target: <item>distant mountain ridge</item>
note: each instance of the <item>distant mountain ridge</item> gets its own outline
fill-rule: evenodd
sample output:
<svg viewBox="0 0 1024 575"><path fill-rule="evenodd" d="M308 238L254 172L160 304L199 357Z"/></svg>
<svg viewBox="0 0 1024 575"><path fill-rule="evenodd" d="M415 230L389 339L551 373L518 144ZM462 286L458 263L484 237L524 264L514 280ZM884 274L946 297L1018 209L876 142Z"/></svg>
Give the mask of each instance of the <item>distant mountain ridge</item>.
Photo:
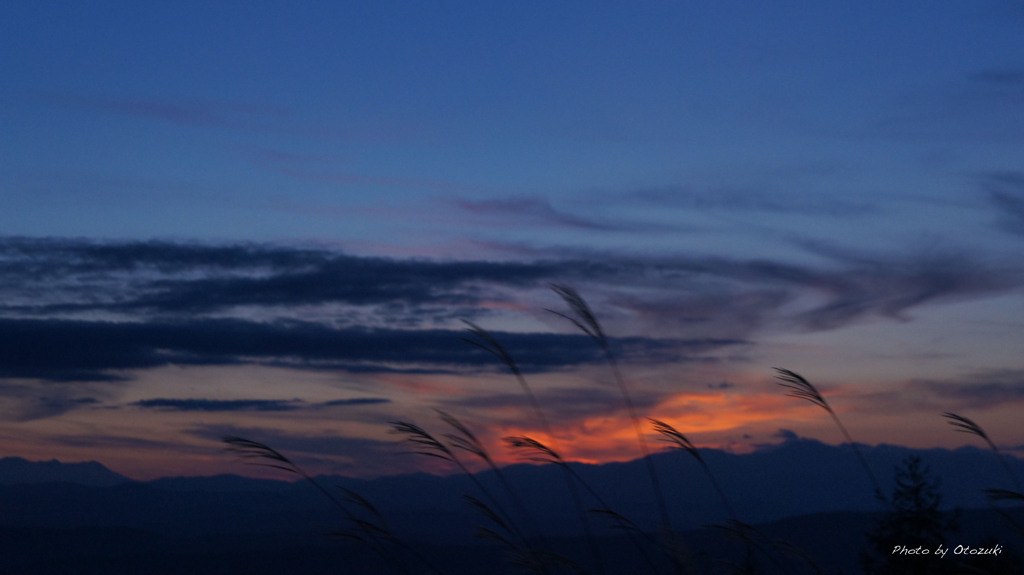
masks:
<svg viewBox="0 0 1024 575"><path fill-rule="evenodd" d="M30 462L19 458L0 459L0 555L27 573L211 573L233 572L262 573L295 572L295 557L305 557L311 572L334 572L340 560L356 575L381 572L373 554L361 546L339 547L338 539L324 536L349 525L345 515L312 486L282 473L283 480L256 479L233 475L167 478L144 482L128 480L97 463ZM849 445L833 446L812 440L794 439L744 455L710 449L699 450L743 523L762 526L766 534L795 544L823 565L826 573L855 573L864 534L882 508L874 498L871 485ZM315 478L326 489L349 488L377 507L398 537L440 558L463 557L459 562L474 566L501 564L503 555L474 535L489 520L465 502L465 494L481 497L477 484L463 475L439 476L419 473L366 480L335 476ZM1018 523L1024 523L1024 507L1001 506L993 510L982 489L1011 487L1012 481L993 452L977 448L921 450L889 445L859 446L884 489L891 492L893 467L910 455L919 456L941 482L948 506L963 507L965 530L947 543L975 545L989 539L1020 550L1020 537L1001 513L1011 513ZM652 455L671 511L673 525L697 549L726 557L722 535L706 525L727 525L728 515L699 464L687 452L675 451ZM570 546L582 544L580 523L560 469L554 465L517 464L502 470L530 513L544 532ZM570 463L575 472L600 493L607 506L649 532L660 529L644 461L596 465ZM625 549L624 559L632 558L622 531L611 522L594 520L594 528L609 549ZM514 511L494 471L477 474L479 483ZM1018 476L1024 475L1024 461L1008 457L1007 463ZM364 567L353 567L352 558L368 553ZM475 575L480 570L453 569L450 575ZM152 571L152 561L167 563L164 571ZM469 554L481 554L478 562L463 559Z"/></svg>
<svg viewBox="0 0 1024 575"><path fill-rule="evenodd" d="M125 483L131 480L112 471L100 463L94 461L75 463L63 463L57 460L43 461L31 461L18 457L7 457L0 459L0 485L30 484L63 482L96 487L105 487Z"/></svg>
<svg viewBox="0 0 1024 575"><path fill-rule="evenodd" d="M747 454L733 454L712 448L699 451L743 521L764 522L806 514L842 511L878 511L871 484L849 445L832 446L815 440L794 438ZM83 498L108 498L113 508L117 497L166 502L194 495L226 504L235 500L256 510L267 503L300 513L332 505L308 484L282 472L282 480L256 479L233 475L164 478L146 482L131 481L98 463L31 462L21 458L0 458L0 504L17 490L25 497L41 497L37 507L15 504L7 510L21 509L23 521L53 505L45 484L60 482L95 488L115 488L96 493L87 489L63 490L62 502L72 493ZM359 493L412 531L433 532L429 524L441 515L475 521L462 496L476 493L477 486L464 475L436 476L421 473L366 479L322 475L316 479L329 490L341 486ZM859 446L886 493L891 490L893 469L908 456L919 455L941 485L947 507L983 508L989 505L984 488L1014 488L996 454L974 447L923 450L891 445ZM677 450L651 455L665 489L665 497L680 528L695 528L726 519L725 508L700 465L688 454ZM599 465L571 463L573 470L603 496L605 504L643 526L654 527L657 521L645 465L639 460ZM563 518L575 515L561 470L557 466L525 464L506 466L502 472L521 497L552 530L569 533L579 527ZM477 474L481 483L497 494L504 492L499 479L490 471ZM168 524L174 524L174 509L155 506L149 519L166 514ZM76 525L89 525L89 517L76 517L65 510L58 516ZM1024 477L1024 461L1006 458L1017 477ZM143 527L127 515L110 524ZM9 521L18 515L8 513Z"/></svg>

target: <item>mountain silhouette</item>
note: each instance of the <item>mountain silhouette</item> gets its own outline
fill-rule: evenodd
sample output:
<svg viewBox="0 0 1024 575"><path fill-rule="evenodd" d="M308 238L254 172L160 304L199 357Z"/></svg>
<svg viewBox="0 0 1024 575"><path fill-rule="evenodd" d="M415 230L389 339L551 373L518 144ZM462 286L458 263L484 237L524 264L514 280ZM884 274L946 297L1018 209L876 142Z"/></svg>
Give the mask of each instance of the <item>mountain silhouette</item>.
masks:
<svg viewBox="0 0 1024 575"><path fill-rule="evenodd" d="M307 573L329 572L336 561L345 561L352 574L379 573L380 560L364 546L325 536L346 526L347 518L309 482L257 479L234 475L165 478L147 482L131 481L96 463L30 462L19 458L0 459L0 553L14 572L51 573L150 573L292 572L304 565ZM858 573L857 553L874 516L883 511L849 445L832 446L813 440L792 438L744 455L709 449L699 450L742 521L802 548L829 572ZM483 498L478 485L463 475L439 476L420 473L367 479L320 475L315 481L343 500L341 487L359 494L376 507L398 537L453 563L447 574L478 573L479 569L460 570L460 565L506 564L502 550L477 540L478 528L489 526L488 519L466 502L466 495ZM864 456L886 490L892 490L892 470L905 457L917 454L940 480L946 506L964 508L965 533L954 544L997 540L1010 549L1021 539L1003 513L1024 523L1024 507L993 508L982 490L989 488L1012 489L1003 466L992 452L970 447L953 450L861 445ZM721 534L730 516L701 467L688 452L674 451L651 455L665 487L674 529L709 562L743 550ZM570 550L584 550L580 519L572 504L561 469L554 465L516 464L502 469L524 506L518 509L493 471L478 473L476 479L519 524L538 526L543 536ZM571 463L572 470L602 496L603 502L647 532L657 533L660 527L644 461L596 465ZM610 563L628 572L635 555L619 525L595 515L593 524ZM1024 463L1015 458L1006 458L1014 472L1024 476ZM598 502L588 499L584 505L594 509Z"/></svg>
<svg viewBox="0 0 1024 575"><path fill-rule="evenodd" d="M34 462L18 457L7 457L0 459L0 485L65 482L97 487L117 485L131 480L114 472L97 462L63 463L56 460Z"/></svg>

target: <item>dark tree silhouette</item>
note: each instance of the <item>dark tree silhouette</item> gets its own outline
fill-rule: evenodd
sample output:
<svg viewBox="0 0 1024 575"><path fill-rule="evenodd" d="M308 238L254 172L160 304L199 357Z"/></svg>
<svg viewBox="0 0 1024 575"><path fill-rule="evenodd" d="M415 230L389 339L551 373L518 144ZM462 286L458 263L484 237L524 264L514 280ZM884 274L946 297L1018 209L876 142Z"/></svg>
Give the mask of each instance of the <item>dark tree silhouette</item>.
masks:
<svg viewBox="0 0 1024 575"><path fill-rule="evenodd" d="M861 561L866 573L885 575L924 575L957 573L957 562L951 553L941 554L938 548L947 548L950 542L949 535L958 530L958 512L947 513L940 510L942 499L939 489L939 481L930 477L930 471L917 456L909 456L897 467L894 474L895 488L888 502L889 508L867 535L867 548L862 552Z"/></svg>

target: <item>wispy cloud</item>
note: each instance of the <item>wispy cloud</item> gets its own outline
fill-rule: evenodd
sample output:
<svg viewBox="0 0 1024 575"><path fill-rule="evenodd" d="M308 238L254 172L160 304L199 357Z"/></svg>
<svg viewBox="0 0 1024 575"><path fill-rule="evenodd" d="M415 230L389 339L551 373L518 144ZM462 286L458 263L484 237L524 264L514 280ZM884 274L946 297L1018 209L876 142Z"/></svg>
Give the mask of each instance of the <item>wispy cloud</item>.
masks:
<svg viewBox="0 0 1024 575"><path fill-rule="evenodd" d="M357 185L387 188L426 190L445 193L466 193L479 192L483 190L482 186L453 181L421 178L374 175L363 173L305 169L281 166L277 168L279 172L299 180L324 182L342 185Z"/></svg>
<svg viewBox="0 0 1024 575"><path fill-rule="evenodd" d="M592 385L585 388L577 387L544 387L536 391L538 401L548 413L558 414L559 425L564 425L577 422L602 414L609 415L626 409L621 400L621 394L611 386ZM529 408L528 400L523 394L511 391L514 382L508 381L508 391L491 393L477 393L471 396L455 397L444 399L444 409L459 412L471 410L492 414L492 421L496 421L503 414L509 418L504 424L516 423L526 426L535 426L540 430L539 422L533 421L532 416L523 419ZM657 400L653 397L645 396L638 398L638 408L645 409L655 404Z"/></svg>
<svg viewBox="0 0 1024 575"><path fill-rule="evenodd" d="M358 372L390 372L396 367L416 368L430 372L453 370L491 368L493 358L462 341L460 330L417 330L349 328L337 329L311 322L256 322L237 320L201 319L181 322L94 322L63 320L0 320L0 377L45 379L52 381L111 381L129 377L123 371L173 365L236 365L254 363L301 369L328 369ZM557 370L601 360L584 335L543 333L500 333L496 334L521 360L524 371ZM667 359L688 348L711 348L738 343L730 340L707 340L692 342L626 336L615 341L627 358Z"/></svg>
<svg viewBox="0 0 1024 575"><path fill-rule="evenodd" d="M123 96L117 97L75 94L60 94L48 98L56 105L75 109L184 126L254 133L288 135L320 140L351 140L363 142L389 142L404 141L418 133L419 129L396 122L379 121L350 123L343 125L332 125L303 119L291 108L279 105L270 105L242 100L228 100Z"/></svg>
<svg viewBox="0 0 1024 575"><path fill-rule="evenodd" d="M1024 87L1024 69L1008 68L994 68L980 71L975 73L970 76L970 80L981 83L997 86L1005 86L1015 88Z"/></svg>
<svg viewBox="0 0 1024 575"><path fill-rule="evenodd" d="M631 206L648 205L651 209L726 213L735 214L789 214L823 216L842 218L860 217L878 213L878 207L868 201L810 192L801 192L790 189L765 189L768 184L760 188L747 184L735 184L699 187L681 186L669 186L631 190L622 195L617 201ZM803 177L819 178L829 172L825 167L807 166L800 169L804 173ZM763 179L775 182L771 187L778 187L778 179L793 179L793 175L766 174Z"/></svg>
<svg viewBox="0 0 1024 575"><path fill-rule="evenodd" d="M266 400L248 399L226 400L198 399L173 399L158 398L138 401L130 405L142 408L164 411L192 411L215 412L244 411L292 411L302 408L301 402L297 400Z"/></svg>
<svg viewBox="0 0 1024 575"><path fill-rule="evenodd" d="M114 312L202 313L240 306L296 306L327 303L362 305L385 304L415 307L433 304L476 305L483 297L479 283L543 286L545 278L556 277L559 268L553 263L440 262L360 257L324 251L257 245L209 246L155 242L110 243L7 238L0 242L0 293L6 296L0 307L15 313L53 313L94 310Z"/></svg>
<svg viewBox="0 0 1024 575"><path fill-rule="evenodd" d="M458 318L508 318L504 309L543 309L535 300L552 281L582 284L612 326L625 326L615 344L629 357L655 362L699 359L716 350L754 343L750 336L769 323L811 330L834 329L871 316L905 320L908 311L930 303L984 297L1017 288L1022 271L1011 266L996 268L965 254L943 252L878 254L807 241L797 244L819 258L816 264L767 259L687 256L658 259L569 251L560 258L500 262L373 258L309 248L250 244L214 245L155 242L101 242L0 237L0 376L60 381L115 381L129 376L129 371L169 365L231 365L255 363L305 369L336 369L354 372L450 372L490 365L488 356L461 343ZM576 334L518 332L497 333L529 371L557 370L595 362L598 354ZM683 331L666 324L665 317L678 318Z"/></svg>
<svg viewBox="0 0 1024 575"><path fill-rule="evenodd" d="M135 407L163 411L235 412L239 411L276 412L293 411L307 409L320 409L328 407L374 405L390 403L391 400L383 398L356 398L336 400L318 403L310 403L296 399L289 400L241 399L227 400L190 398L182 399L154 398L135 402L129 405Z"/></svg>
<svg viewBox="0 0 1024 575"><path fill-rule="evenodd" d="M2 411L6 420L24 422L50 418L62 415L66 413L98 404L99 400L93 397L77 397L71 392L56 389L46 391L34 390L30 393L21 394L20 398L7 397L9 407Z"/></svg>
<svg viewBox="0 0 1024 575"><path fill-rule="evenodd" d="M209 456L210 449L191 447L179 441L168 441L138 437L110 434L58 434L47 437L47 441L59 445L81 449L86 448L97 448L115 450L149 450L166 453L194 452Z"/></svg>
<svg viewBox="0 0 1024 575"><path fill-rule="evenodd" d="M989 370L972 373L948 380L913 380L906 385L910 390L943 400L955 402L965 408L982 409L995 407L1009 403L1017 403L1024 402L1024 369L1006 369L1002 370Z"/></svg>
<svg viewBox="0 0 1024 575"><path fill-rule="evenodd" d="M54 98L57 102L72 107L163 121L175 124L243 130L263 130L269 127L267 121L287 119L290 115L285 109L278 107L237 102L130 98L113 98L77 95L65 95Z"/></svg>
<svg viewBox="0 0 1024 575"><path fill-rule="evenodd" d="M905 320L909 311L931 303L989 296L1019 287L1020 270L992 267L960 253L872 253L806 241L799 245L815 255L819 263L717 257L627 258L613 254L566 253L563 259L501 262L413 260L362 257L311 248L244 244L214 245L155 242L103 242L1 238L0 255L0 379L48 381L43 387L26 381L9 405L8 416L20 420L43 418L92 407L99 388L136 379L143 371L168 366L226 366L259 365L311 371L327 370L387 379L388 374L461 376L500 371L490 355L460 340L464 334L456 318L469 317L499 326L511 316L504 309L534 309L541 318L548 281L578 282L615 337L612 343L624 361L653 367L740 360L758 345L761 329L771 326L803 330L835 329L873 316ZM493 332L529 375L599 366L600 352L583 334L538 329L535 322L526 330ZM331 407L287 398L175 399L152 395L133 406L138 409L186 412L287 412ZM585 393L557 388L543 391L545 404L580 422L618 403L591 389ZM490 407L504 413L518 412L522 398L498 390L472 395L451 395L437 401L475 411ZM1003 381L971 385L981 397L1016 398L1016 384ZM668 394L650 389L636 399L654 406ZM934 396L954 394L956 387L936 386Z"/></svg>
<svg viewBox="0 0 1024 575"><path fill-rule="evenodd" d="M632 231L649 230L651 226L638 223L628 223L620 220L606 221L587 217L556 209L548 200L538 197L520 196L494 200L475 200L461 199L454 202L457 207L478 219L483 218L490 224L506 227L541 227L564 228L592 231Z"/></svg>
<svg viewBox="0 0 1024 575"><path fill-rule="evenodd" d="M1020 88L1024 83L1024 71L1017 68L988 68L965 74L953 83L934 86L929 90L906 96L901 103L892 107L874 127L879 135L902 138L945 138L951 141L1020 141L1024 136L1024 122L1020 114Z"/></svg>
<svg viewBox="0 0 1024 575"><path fill-rule="evenodd" d="M988 198L991 204L996 211L999 225L1005 230L1018 235L1024 235L1024 172L1000 172L984 175L981 179L980 183L982 190L988 194Z"/></svg>
<svg viewBox="0 0 1024 575"><path fill-rule="evenodd" d="M317 407L355 406L370 405L375 405L389 403L391 400L383 398L352 398L350 399L345 399L333 400L317 404Z"/></svg>
<svg viewBox="0 0 1024 575"><path fill-rule="evenodd" d="M109 382L96 385L86 383L70 386L59 384L41 387L26 381L8 380L0 378L0 421L16 421L20 422L44 419L61 415L72 411L98 407L103 404L103 400L111 395Z"/></svg>
<svg viewBox="0 0 1024 575"><path fill-rule="evenodd" d="M900 319L908 310L927 303L988 296L1017 287L1021 278L1019 269L996 270L966 254L933 252L929 253L885 255L839 248L819 242L802 242L805 249L830 258L842 267L838 269L811 271L797 280L814 293L826 298L827 302L796 314L796 320L808 329L826 329L838 327L856 319L872 315Z"/></svg>

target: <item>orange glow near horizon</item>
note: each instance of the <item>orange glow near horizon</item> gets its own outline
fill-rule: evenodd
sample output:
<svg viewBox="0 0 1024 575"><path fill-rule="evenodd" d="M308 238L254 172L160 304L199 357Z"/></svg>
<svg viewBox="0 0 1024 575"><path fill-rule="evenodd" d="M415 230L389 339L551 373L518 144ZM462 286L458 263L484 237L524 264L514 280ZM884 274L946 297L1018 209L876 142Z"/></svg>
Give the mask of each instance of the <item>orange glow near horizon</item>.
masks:
<svg viewBox="0 0 1024 575"><path fill-rule="evenodd" d="M697 394L681 393L674 395L659 405L656 411L663 414L657 418L674 425L681 422L677 427L685 433L700 433L728 431L754 424L777 420L804 421L820 418L820 414L809 410L807 404L786 396L764 394L754 395L732 394Z"/></svg>
<svg viewBox="0 0 1024 575"><path fill-rule="evenodd" d="M9 455L35 460L99 461L116 472L142 480L174 475L213 475L223 473L290 480L293 476L242 463L222 449L216 433L219 425L228 433L253 434L252 439L267 441L314 474L341 474L365 478L422 471L446 476L459 470L432 458L409 454L400 437L388 432L388 422L399 418L419 424L440 439L453 430L438 420L433 408L441 408L463 421L480 438L498 465L527 462L531 452L510 448L501 438L524 434L554 449L566 461L596 464L634 460L642 455L634 426L619 397L603 395L580 411L568 410L551 419L552 431L546 434L507 375L501 373L458 376L391 374L362 375L335 387L330 379L302 374L288 391L310 397L309 404L335 397L364 396L368 387L377 389L373 396L389 398L388 404L274 412L183 412L147 410L131 406L138 398L167 396L188 397L196 392L171 386L179 380L202 385L209 395L221 397L242 385L243 378L224 369L161 370L117 403L118 410L105 405L83 407L60 418L0 424L0 434ZM785 391L767 382L763 374L715 376L735 384L721 388L677 391L646 405L637 415L649 453L669 448L646 420L647 416L669 423L699 447L742 453L779 440L779 428L793 429L798 435L836 444L845 441L825 411L803 400L785 396ZM921 448L936 447L955 448L972 442L955 432L936 414L957 408L934 398L924 405L904 381L890 384L868 382L849 385L832 383L823 391L856 441L871 444L890 442ZM556 407L562 389L576 390L603 380L587 372L531 377L531 384L552 394L548 404ZM985 414L965 413L982 423L1002 447L1012 439L1017 419L1014 405L1009 403ZM272 371L247 388L253 396L273 398L284 397L274 385L284 375ZM630 390L639 399L660 380L652 375ZM481 461L467 453L457 453L469 469L482 469ZM361 447L349 453L345 441ZM695 382L711 377L690 374Z"/></svg>
<svg viewBox="0 0 1024 575"><path fill-rule="evenodd" d="M764 423L776 421L819 421L822 415L809 406L784 396L763 394L750 396L734 393L679 393L671 396L651 410L651 416L672 425L687 436L708 434L722 436L740 430L761 427L769 428ZM555 450L566 460L595 464L634 459L641 456L634 424L623 410L619 414L587 417L574 422L564 422L553 430L554 437L542 431L535 425L504 425L497 436L524 435L537 440ZM643 414L638 422L649 452L659 451L664 445ZM523 461L522 454L495 453L495 459L508 463ZM719 438L706 442L693 440L699 447L719 447L728 443Z"/></svg>

